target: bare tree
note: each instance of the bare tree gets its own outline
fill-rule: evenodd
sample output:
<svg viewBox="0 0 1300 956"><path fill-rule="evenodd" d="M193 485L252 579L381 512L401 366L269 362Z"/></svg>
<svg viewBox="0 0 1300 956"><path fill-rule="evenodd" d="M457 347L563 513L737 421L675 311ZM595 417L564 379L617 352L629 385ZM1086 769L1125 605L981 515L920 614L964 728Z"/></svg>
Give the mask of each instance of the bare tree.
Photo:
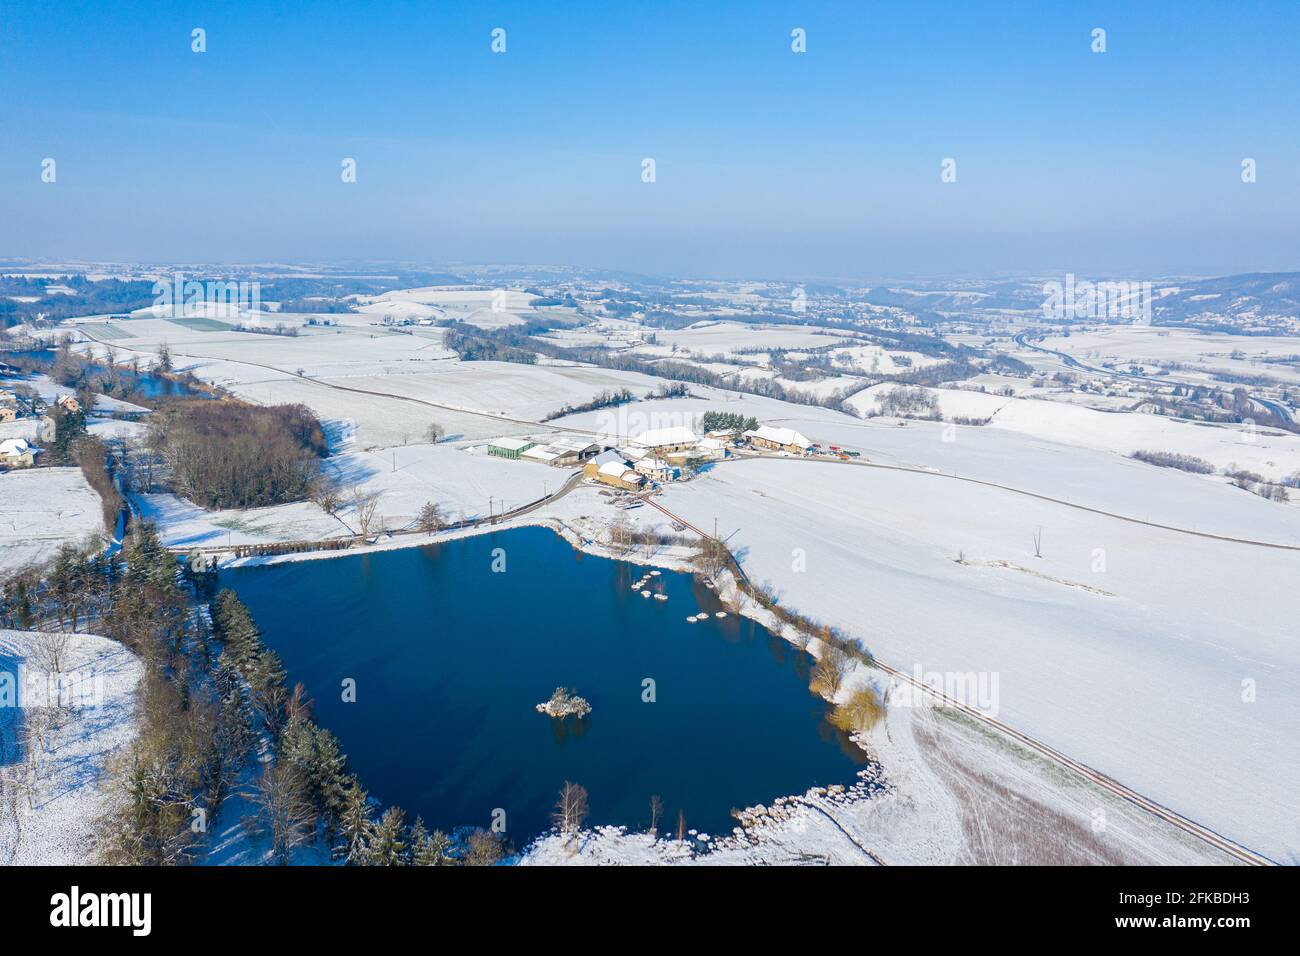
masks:
<svg viewBox="0 0 1300 956"><path fill-rule="evenodd" d="M632 550L634 538L630 520L625 512L620 512L610 525L609 534L611 550L619 554L626 554Z"/></svg>
<svg viewBox="0 0 1300 956"><path fill-rule="evenodd" d="M812 673L812 690L831 700L838 692L849 667L849 656L828 626L824 627L819 634L820 644L820 652Z"/></svg>
<svg viewBox="0 0 1300 956"><path fill-rule="evenodd" d="M257 790L245 795L255 807L254 825L270 837L272 854L277 865L287 865L291 860L293 849L310 841L312 836L311 825L315 815L304 783L298 771L287 763L276 761L265 765Z"/></svg>
<svg viewBox="0 0 1300 956"><path fill-rule="evenodd" d="M658 795L652 795L650 799L650 831L652 835L657 833L658 822L661 818L663 813L663 803L662 798Z"/></svg>
<svg viewBox="0 0 1300 956"><path fill-rule="evenodd" d="M587 791L581 785L566 781L560 792L560 796L552 815L552 821L563 833L572 834L578 831L589 814Z"/></svg>
<svg viewBox="0 0 1300 956"><path fill-rule="evenodd" d="M365 493L358 487L353 490L352 504L358 532L363 536L369 536L377 518L377 510L380 499L380 493Z"/></svg>
<svg viewBox="0 0 1300 956"><path fill-rule="evenodd" d="M716 580L727 567L730 555L726 545L719 539L712 537L705 537L700 541L699 549L693 559L696 567L707 577L712 580Z"/></svg>
<svg viewBox="0 0 1300 956"><path fill-rule="evenodd" d="M425 432L425 436L428 442L432 444L436 443L442 439L445 435L445 429L440 425L436 423L431 423L427 428Z"/></svg>
<svg viewBox="0 0 1300 956"><path fill-rule="evenodd" d="M1034 534L1034 549L1036 558L1042 558L1042 534L1043 530L1041 526L1040 526Z"/></svg>
<svg viewBox="0 0 1300 956"><path fill-rule="evenodd" d="M436 503L429 501L423 505L417 517L417 527L426 534L434 534L444 526L441 511Z"/></svg>
<svg viewBox="0 0 1300 956"><path fill-rule="evenodd" d="M343 496L338 481L332 476L322 473L313 481L309 493L312 501L329 515L334 515L343 504Z"/></svg>
<svg viewBox="0 0 1300 956"><path fill-rule="evenodd" d="M467 839L463 861L466 866L493 866L506 854L503 839L499 836L481 828L473 830Z"/></svg>
<svg viewBox="0 0 1300 956"><path fill-rule="evenodd" d="M687 834L686 819L684 813L684 809L679 809L676 833L676 837L679 842L684 842Z"/></svg>
<svg viewBox="0 0 1300 956"><path fill-rule="evenodd" d="M30 634L31 646L30 656L37 666L48 675L57 675L62 673L66 664L71 637L70 633L61 632L34 632Z"/></svg>

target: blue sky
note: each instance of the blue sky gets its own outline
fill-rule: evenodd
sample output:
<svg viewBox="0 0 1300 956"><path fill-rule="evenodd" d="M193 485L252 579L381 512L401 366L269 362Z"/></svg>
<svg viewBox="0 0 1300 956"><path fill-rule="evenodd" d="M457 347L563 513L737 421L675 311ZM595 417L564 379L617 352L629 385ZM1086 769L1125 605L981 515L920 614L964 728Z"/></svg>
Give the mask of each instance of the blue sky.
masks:
<svg viewBox="0 0 1300 956"><path fill-rule="evenodd" d="M189 261L364 260L547 262L668 273L790 277L1063 272L1140 275L1300 269L1300 3L1273 3L522 3L18 3L0 0L0 255ZM791 53L790 30L807 30L807 54ZM357 159L357 183L340 182L342 158ZM1258 182L1240 182L1244 157L1258 161ZM191 52L192 28L207 30L207 53ZM1094 27L1107 30L1107 53L1089 50ZM43 158L57 161L57 183L40 182ZM489 49L494 27L507 30L504 56ZM657 160L657 182L640 181L644 157ZM941 183L940 163L957 161L957 182Z"/></svg>

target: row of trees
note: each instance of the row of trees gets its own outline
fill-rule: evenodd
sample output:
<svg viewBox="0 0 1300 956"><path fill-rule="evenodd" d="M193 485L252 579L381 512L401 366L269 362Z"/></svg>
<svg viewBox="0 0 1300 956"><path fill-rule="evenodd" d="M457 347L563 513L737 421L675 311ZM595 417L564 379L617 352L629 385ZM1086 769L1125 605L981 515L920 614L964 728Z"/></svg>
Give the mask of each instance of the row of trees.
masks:
<svg viewBox="0 0 1300 956"><path fill-rule="evenodd" d="M577 404L566 404L546 416L544 420L551 420L573 414L612 407L636 401L636 397L627 387L614 391L604 390L599 393L588 402Z"/></svg>

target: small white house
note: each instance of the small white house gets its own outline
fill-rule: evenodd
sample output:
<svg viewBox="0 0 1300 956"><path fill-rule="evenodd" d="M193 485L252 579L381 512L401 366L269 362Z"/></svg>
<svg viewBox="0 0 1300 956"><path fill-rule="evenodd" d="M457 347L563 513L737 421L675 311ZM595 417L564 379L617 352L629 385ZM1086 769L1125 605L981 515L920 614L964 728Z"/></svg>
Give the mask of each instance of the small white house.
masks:
<svg viewBox="0 0 1300 956"><path fill-rule="evenodd" d="M674 480L679 473L678 469L666 460L646 457L637 461L634 466L635 471L655 481L662 483Z"/></svg>
<svg viewBox="0 0 1300 956"><path fill-rule="evenodd" d="M0 463L8 467L29 467L34 465L36 456L43 450L32 445L24 438L11 438L0 442Z"/></svg>

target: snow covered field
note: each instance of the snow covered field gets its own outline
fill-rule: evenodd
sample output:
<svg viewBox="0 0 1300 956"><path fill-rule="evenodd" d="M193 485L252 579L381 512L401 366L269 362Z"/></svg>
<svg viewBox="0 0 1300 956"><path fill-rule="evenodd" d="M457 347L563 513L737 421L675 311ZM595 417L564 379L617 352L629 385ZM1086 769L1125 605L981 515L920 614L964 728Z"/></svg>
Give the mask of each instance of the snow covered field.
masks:
<svg viewBox="0 0 1300 956"><path fill-rule="evenodd" d="M1129 363L1177 362L1188 366L1170 373L1176 379L1187 380L1205 379L1211 371L1225 371L1248 376L1263 375L1293 384L1300 383L1300 367L1263 360L1300 354L1300 343L1295 338L1280 336L1244 336L1137 325L1121 325L1073 332L1070 336L1051 336L1039 343L1045 348L1066 353L1093 365L1099 365L1103 362L1116 362L1123 368Z"/></svg>
<svg viewBox="0 0 1300 956"><path fill-rule="evenodd" d="M1158 415L1099 411L1050 401L999 396L967 389L924 389L937 400L942 418L990 419L984 428L1003 429L1050 441L1125 455L1140 450L1166 451L1203 458L1220 469L1237 468L1258 472L1268 478L1279 479L1300 470L1300 436L1268 429L1186 422ZM877 385L852 396L846 403L859 414L877 413L880 398L896 388L892 385Z"/></svg>
<svg viewBox="0 0 1300 956"><path fill-rule="evenodd" d="M325 465L346 484L380 496L379 513L388 528L409 526L422 504L433 500L451 521L522 504L558 487L569 471L488 457L476 443L500 435L545 435L569 427L625 438L651 428L697 424L705 411L737 412L857 451L875 468L828 462L753 460L713 464L698 480L669 486L660 501L702 528L719 527L755 582L771 584L785 604L858 637L881 661L902 669L994 678L997 717L1213 829L1283 862L1299 862L1300 654L1291 635L1300 600L1300 505L1273 503L1211 477L1158 468L1125 457L1136 450L1176 452L1277 478L1300 471L1300 437L949 388L932 390L946 418L990 419L981 426L875 419L693 385L689 399L653 399L530 425L556 410L624 386L645 397L664 380L584 366L457 361L442 345L442 330L425 327L408 336L367 324L389 314L513 321L462 290L409 290L376 298L332 328L304 328L297 338L250 335L153 318L128 320L113 345L152 351L166 340L177 363L253 402L303 402L348 441ZM707 861L942 862L1054 862L1222 862L1221 858L1119 801L958 718L897 705L869 742L896 789L850 805L810 806L772 824L763 846L726 846ZM350 505L333 518L308 502L247 512L206 513L169 495L140 499L170 544L226 544L331 537L353 531ZM658 343L637 348L640 355L751 363L768 357L747 349L814 349L845 340L810 329L720 322L654 333ZM1274 367L1226 356L1240 339L1120 329L1122 352L1226 368L1265 375ZM602 830L575 845L543 840L531 862L672 862L684 848ZM585 486L528 520L560 519L587 538L599 538L616 512ZM841 350L859 371L893 373L933 363L931 358L851 343ZM1073 337L1045 343L1094 362L1120 339ZM1284 546L1268 548L1163 530L1142 522ZM856 394L847 404L859 415L873 411L882 385ZM665 526L662 516L645 506L629 515L637 525ZM1016 843L1029 831L1060 836L1050 848ZM431 421L447 430L445 443L422 443ZM5 481L0 475L0 520L8 517ZM92 499L89 523L98 529L99 502ZM1292 348L1282 340L1246 350ZM809 385L828 392L844 378Z"/></svg>
<svg viewBox="0 0 1300 956"><path fill-rule="evenodd" d="M134 494L131 502L140 517L156 524L163 543L168 547L213 547L347 536L350 529L341 521L330 517L316 505L306 501L253 509L207 511L172 493Z"/></svg>
<svg viewBox="0 0 1300 956"><path fill-rule="evenodd" d="M533 311L532 303L539 297L522 291L448 287L424 287L392 291L376 296L359 297L358 311L372 318L390 316L395 319L454 319L485 328L496 328L523 323L524 315Z"/></svg>
<svg viewBox="0 0 1300 956"><path fill-rule="evenodd" d="M63 543L79 543L103 530L101 502L99 496L87 483L79 468L14 469L0 474L0 574L49 559Z"/></svg>
<svg viewBox="0 0 1300 956"><path fill-rule="evenodd" d="M680 424L696 426L705 411L716 410L753 415L766 424L795 428L813 440L857 450L870 462L909 467L994 483L1148 521L1223 535L1300 545L1300 509L1268 501L1215 479L1152 466L1110 453L1043 439L1003 429L922 422L901 424L891 419L862 420L830 409L794 405L764 398L692 388L699 398L645 401L615 409L567 416L551 424L608 431L612 435Z"/></svg>
<svg viewBox="0 0 1300 956"><path fill-rule="evenodd" d="M0 706L0 771L6 787L0 789L0 863L21 865L84 864L92 860L94 827L98 817L107 810L100 785L108 760L134 737L135 688L143 669L138 659L118 643L96 635L70 634L60 673L65 676L65 708L37 708L46 714L57 709L57 719L42 748L15 745L22 728L43 717L27 706ZM41 672L40 633L0 630L0 681L8 674L17 682L21 666L33 673Z"/></svg>
<svg viewBox="0 0 1300 956"><path fill-rule="evenodd" d="M708 527L716 517L754 581L771 583L787 604L856 636L880 659L901 669L997 675L999 718L1205 824L1281 861L1300 855L1300 829L1292 795L1300 789L1300 655L1288 632L1300 609L1300 594L1293 586L1300 564L1296 553L1197 539L1120 522L970 484L921 475L809 462L753 461L719 465L703 480L670 488L664 503L693 522ZM1043 558L1035 558L1033 537L1042 528Z"/></svg>
<svg viewBox="0 0 1300 956"><path fill-rule="evenodd" d="M698 323L682 330L671 331L655 330L657 344L642 346L636 350L642 354L663 357L672 355L674 350L687 352L697 357L714 355L733 356L742 350L755 349L801 349L825 347L848 341L846 337L813 328L790 325L777 326L725 321Z"/></svg>

